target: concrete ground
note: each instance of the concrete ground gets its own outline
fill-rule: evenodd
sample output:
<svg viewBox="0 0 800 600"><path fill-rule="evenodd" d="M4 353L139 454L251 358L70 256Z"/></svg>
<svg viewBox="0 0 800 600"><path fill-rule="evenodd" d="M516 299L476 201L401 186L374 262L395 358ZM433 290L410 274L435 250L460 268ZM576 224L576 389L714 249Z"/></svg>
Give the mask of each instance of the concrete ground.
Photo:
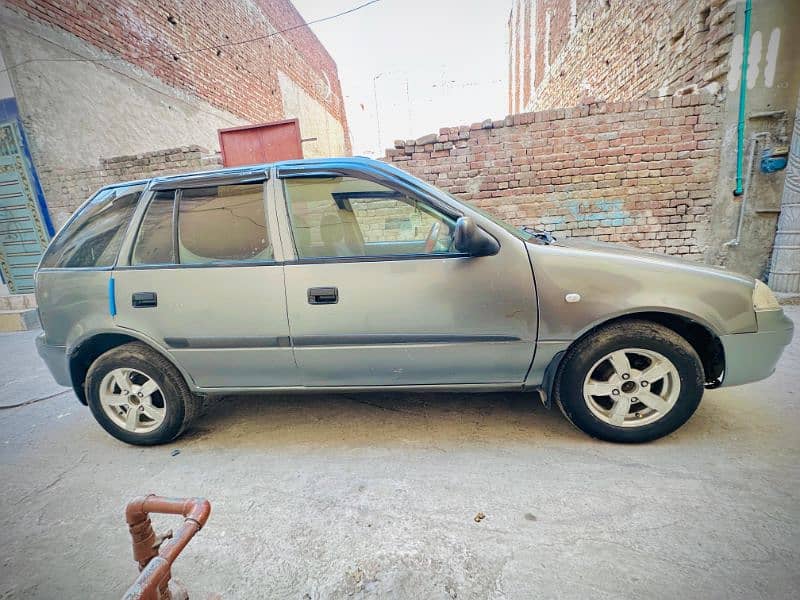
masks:
<svg viewBox="0 0 800 600"><path fill-rule="evenodd" d="M105 434L70 392L41 402L0 411L0 598L119 598L136 574L122 512L127 499L142 493L207 496L214 506L209 524L186 549L173 570L197 599L218 592L225 598L676 598L799 598L800 587L800 335L771 378L755 385L709 392L695 417L678 433L650 445L622 446L597 442L572 429L557 412L544 411L533 397L519 394L445 395L320 395L236 398L222 401L183 438L170 446L147 448L128 447ZM30 333L0 335L0 403L8 404L59 391L36 358ZM174 518L155 521L163 529L179 524ZM800 326L800 306L786 309Z"/></svg>

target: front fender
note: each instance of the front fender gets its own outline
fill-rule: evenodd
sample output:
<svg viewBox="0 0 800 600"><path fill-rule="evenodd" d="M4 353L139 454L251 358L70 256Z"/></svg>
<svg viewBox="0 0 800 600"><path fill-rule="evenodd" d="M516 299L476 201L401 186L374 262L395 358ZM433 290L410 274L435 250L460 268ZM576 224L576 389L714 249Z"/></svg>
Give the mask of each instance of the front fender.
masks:
<svg viewBox="0 0 800 600"><path fill-rule="evenodd" d="M596 248L527 244L536 279L540 310L539 342L569 342L602 323L619 317L649 312L672 314L687 318L704 326L717 336L756 331L757 325L752 304L753 279L697 264L625 250L620 251L611 245L600 245ZM566 294L578 294L581 300L570 303L565 300Z"/></svg>

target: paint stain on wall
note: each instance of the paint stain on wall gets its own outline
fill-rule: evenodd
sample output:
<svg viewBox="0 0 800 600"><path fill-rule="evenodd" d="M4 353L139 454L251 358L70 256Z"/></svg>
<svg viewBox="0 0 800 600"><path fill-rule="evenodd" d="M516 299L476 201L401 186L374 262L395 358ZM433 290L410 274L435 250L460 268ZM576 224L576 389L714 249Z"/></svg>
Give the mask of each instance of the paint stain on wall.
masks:
<svg viewBox="0 0 800 600"><path fill-rule="evenodd" d="M767 49L766 64L764 74L765 86L769 88L773 87L777 62L778 52L780 41L780 35L781 33L779 28L774 28L771 33L768 43Z"/></svg>
<svg viewBox="0 0 800 600"><path fill-rule="evenodd" d="M567 208L574 221L579 222L595 222L600 226L614 226L633 225L633 220L629 212L623 209L623 200L619 199L605 200L590 201L572 200L567 202Z"/></svg>
<svg viewBox="0 0 800 600"><path fill-rule="evenodd" d="M592 201L575 199L564 201L565 214L546 216L539 219L540 223L544 225L560 225L566 223L587 223L587 227L616 227L634 224L634 220L630 212L624 209L624 203L623 199L596 200Z"/></svg>
<svg viewBox="0 0 800 600"><path fill-rule="evenodd" d="M756 31L751 35L748 59L747 88L752 90L756 85L762 72L764 86L768 88L773 87L779 51L781 33L780 28L774 28L770 33L765 52L761 31ZM733 41L729 57L728 87L730 91L736 91L740 83L743 54L743 34L736 34ZM764 69L760 67L764 62Z"/></svg>

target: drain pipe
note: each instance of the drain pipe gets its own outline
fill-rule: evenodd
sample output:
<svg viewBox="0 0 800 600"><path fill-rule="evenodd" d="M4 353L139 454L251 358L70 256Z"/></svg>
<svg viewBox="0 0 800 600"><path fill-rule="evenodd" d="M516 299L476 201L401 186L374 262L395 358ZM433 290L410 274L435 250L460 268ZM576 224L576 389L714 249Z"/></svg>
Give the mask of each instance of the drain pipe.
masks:
<svg viewBox="0 0 800 600"><path fill-rule="evenodd" d="M723 244L724 247L739 246L747 203L749 195L748 193L752 176L755 151L759 138L763 137L765 141L769 140L771 134L767 131L763 131L751 135L750 150L748 160L748 165L746 173L743 191L744 198L742 199L739 212L735 238Z"/></svg>
<svg viewBox="0 0 800 600"><path fill-rule="evenodd" d="M749 55L752 0L746 0L744 16L743 50L741 72L738 115L737 132L737 154L736 177L736 187L733 193L736 196L741 196L744 192L742 183L743 181L743 162L745 117L745 113L747 89L747 76Z"/></svg>

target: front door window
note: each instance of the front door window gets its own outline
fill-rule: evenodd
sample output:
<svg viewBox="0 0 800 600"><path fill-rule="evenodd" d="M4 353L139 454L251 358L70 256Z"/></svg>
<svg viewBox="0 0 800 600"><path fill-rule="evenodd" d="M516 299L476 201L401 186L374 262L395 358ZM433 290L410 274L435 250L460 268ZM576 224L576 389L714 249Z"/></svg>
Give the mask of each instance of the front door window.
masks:
<svg viewBox="0 0 800 600"><path fill-rule="evenodd" d="M455 219L437 210L426 203L407 194L370 181L349 177L306 177L285 180L285 189L298 258L418 255L455 253L453 246Z"/></svg>

